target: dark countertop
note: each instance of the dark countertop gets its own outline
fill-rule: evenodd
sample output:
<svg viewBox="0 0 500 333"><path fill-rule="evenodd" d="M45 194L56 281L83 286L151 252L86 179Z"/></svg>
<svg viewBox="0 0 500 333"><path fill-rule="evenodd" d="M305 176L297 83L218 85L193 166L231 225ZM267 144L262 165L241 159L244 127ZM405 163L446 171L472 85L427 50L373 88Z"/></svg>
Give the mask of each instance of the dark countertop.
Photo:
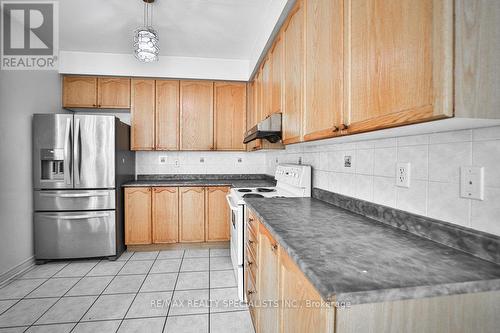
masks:
<svg viewBox="0 0 500 333"><path fill-rule="evenodd" d="M248 205L257 215L279 243L301 269L325 300L357 304L446 295L468 293L500 289L500 265L479 258L466 253L382 223L313 198L278 198L270 199L252 198L246 200Z"/></svg>
<svg viewBox="0 0 500 333"><path fill-rule="evenodd" d="M228 186L236 188L247 187L271 187L276 185L275 180L271 177L263 175L250 175L246 174L236 175L227 175L223 174L217 175L212 174L204 175L186 175L182 174L180 175L139 175L137 180L128 182L123 184L122 187L178 187L201 186Z"/></svg>

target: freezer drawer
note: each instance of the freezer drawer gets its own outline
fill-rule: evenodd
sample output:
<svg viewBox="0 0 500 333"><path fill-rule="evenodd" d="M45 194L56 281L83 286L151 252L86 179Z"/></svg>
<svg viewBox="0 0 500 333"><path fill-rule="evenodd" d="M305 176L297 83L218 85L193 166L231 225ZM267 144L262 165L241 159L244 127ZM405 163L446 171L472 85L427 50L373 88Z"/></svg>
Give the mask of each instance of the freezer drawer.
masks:
<svg viewBox="0 0 500 333"><path fill-rule="evenodd" d="M60 190L56 191L48 190L42 191L34 191L34 207L35 211L65 211L94 210L115 209L115 190Z"/></svg>
<svg viewBox="0 0 500 333"><path fill-rule="evenodd" d="M77 212L38 212L34 214L35 244L35 259L57 259L78 258L111 256L116 255L115 215L115 211L97 211L93 212L85 211Z"/></svg>

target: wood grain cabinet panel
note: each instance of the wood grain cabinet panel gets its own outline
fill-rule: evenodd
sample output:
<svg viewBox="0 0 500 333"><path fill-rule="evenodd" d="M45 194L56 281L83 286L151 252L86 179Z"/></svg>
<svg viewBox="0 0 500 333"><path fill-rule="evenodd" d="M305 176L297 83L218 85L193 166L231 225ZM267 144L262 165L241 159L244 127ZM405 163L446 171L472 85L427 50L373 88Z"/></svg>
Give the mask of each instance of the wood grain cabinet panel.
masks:
<svg viewBox="0 0 500 333"><path fill-rule="evenodd" d="M132 79L131 84L131 150L155 150L155 80L149 79Z"/></svg>
<svg viewBox="0 0 500 333"><path fill-rule="evenodd" d="M115 108L120 109L125 109L130 108L130 78L110 77L99 77L97 82L98 84L97 93L98 107L111 109Z"/></svg>
<svg viewBox="0 0 500 333"><path fill-rule="evenodd" d="M305 47L304 122L304 141L326 138L340 134L339 128L343 111L343 0L311 0L304 2L305 8Z"/></svg>
<svg viewBox="0 0 500 333"><path fill-rule="evenodd" d="M266 302L269 306L263 306L258 309L258 328L256 332L277 333L279 329L279 309L276 305L279 299L279 247L277 243L266 228L261 224L259 225L258 246L258 256L257 267L258 273L257 283L258 299L262 302Z"/></svg>
<svg viewBox="0 0 500 333"><path fill-rule="evenodd" d="M151 217L152 201L151 188L147 187L131 187L129 188L125 188L125 244L130 245L143 245L152 243L151 232Z"/></svg>
<svg viewBox="0 0 500 333"><path fill-rule="evenodd" d="M328 307L322 302L322 298L297 266L289 257L285 250L281 248L280 253L279 276L279 299L285 303L298 305L296 306L281 306L279 310L280 324L280 332L285 333L298 333L309 332L312 327L314 327L314 332L321 333L329 333L334 332L333 324L334 316L334 308ZM319 306L307 306L307 304L323 304L323 307Z"/></svg>
<svg viewBox="0 0 500 333"><path fill-rule="evenodd" d="M423 0L419 1L407 0L394 1L376 0L352 0L347 3L346 42L345 57L347 64L345 68L347 105L345 119L349 126L348 132L352 133L430 120L452 115L452 79L448 79L452 75L453 29L449 23L453 18L453 6L450 0Z"/></svg>
<svg viewBox="0 0 500 333"><path fill-rule="evenodd" d="M156 150L179 150L179 121L180 85L179 81L173 80L156 80L156 110L155 131L156 135L155 142L155 146Z"/></svg>
<svg viewBox="0 0 500 333"><path fill-rule="evenodd" d="M285 46L284 51L284 95L283 118L283 142L286 144L298 142L302 140L303 109L304 65L304 9L302 1L299 0L296 4L290 15L287 23L283 30Z"/></svg>
<svg viewBox="0 0 500 333"><path fill-rule="evenodd" d="M216 82L214 85L215 111L215 146L216 150L245 150L245 146L243 143L244 136L246 129L246 83L222 82Z"/></svg>
<svg viewBox="0 0 500 333"><path fill-rule="evenodd" d="M213 82L201 81L181 81L181 113L180 117L181 121L180 128L180 144L181 150L210 150L214 149L213 136L214 121L213 92Z"/></svg>
<svg viewBox="0 0 500 333"><path fill-rule="evenodd" d="M261 112L259 121L261 121L267 117L271 114L272 83L271 70L272 63L272 59L269 55L268 58L263 62L261 71L262 71L261 95Z"/></svg>
<svg viewBox="0 0 500 333"><path fill-rule="evenodd" d="M63 76L63 107L97 108L97 77L89 76Z"/></svg>
<svg viewBox="0 0 500 333"><path fill-rule="evenodd" d="M206 212L205 216L206 226L206 241L228 241L230 238L230 221L229 210L227 205L226 196L229 191L229 187L206 187L206 200L205 204Z"/></svg>
<svg viewBox="0 0 500 333"><path fill-rule="evenodd" d="M271 51L272 66L271 71L271 91L270 114L282 112L282 95L283 73L283 43L281 35L278 35L274 43L274 45Z"/></svg>
<svg viewBox="0 0 500 333"><path fill-rule="evenodd" d="M202 187L183 187L179 189L179 209L180 215L179 238L180 242L205 242L205 189Z"/></svg>
<svg viewBox="0 0 500 333"><path fill-rule="evenodd" d="M153 188L152 197L152 233L153 243L178 243L179 209L179 191L177 187L159 187Z"/></svg>

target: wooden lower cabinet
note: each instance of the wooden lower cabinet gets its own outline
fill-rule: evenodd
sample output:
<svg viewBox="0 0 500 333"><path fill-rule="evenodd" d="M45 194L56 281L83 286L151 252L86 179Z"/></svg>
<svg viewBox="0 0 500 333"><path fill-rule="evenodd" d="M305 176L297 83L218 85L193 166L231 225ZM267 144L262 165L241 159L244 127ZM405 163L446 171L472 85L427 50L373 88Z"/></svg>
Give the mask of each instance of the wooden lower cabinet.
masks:
<svg viewBox="0 0 500 333"><path fill-rule="evenodd" d="M152 210L151 199L151 188L147 187L146 188L140 187L131 187L125 189L125 243L128 245L143 245L152 243L151 232L151 214Z"/></svg>
<svg viewBox="0 0 500 333"><path fill-rule="evenodd" d="M179 228L179 242L205 242L205 187L182 187L179 191L179 209L180 213Z"/></svg>
<svg viewBox="0 0 500 333"><path fill-rule="evenodd" d="M230 221L229 211L226 200L226 196L229 191L229 187L206 187L206 193L205 207L206 211L205 215L206 233L206 241L228 241L230 238Z"/></svg>
<svg viewBox="0 0 500 333"><path fill-rule="evenodd" d="M152 235L153 243L177 243L179 240L178 230L179 216L179 189L176 187L159 187L153 188L152 197Z"/></svg>

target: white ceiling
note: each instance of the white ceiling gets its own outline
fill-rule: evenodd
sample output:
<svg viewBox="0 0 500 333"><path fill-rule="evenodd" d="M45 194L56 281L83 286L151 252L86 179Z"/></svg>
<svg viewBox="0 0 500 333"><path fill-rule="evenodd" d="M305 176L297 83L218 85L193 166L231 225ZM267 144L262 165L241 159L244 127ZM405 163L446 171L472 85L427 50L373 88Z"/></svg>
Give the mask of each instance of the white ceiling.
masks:
<svg viewBox="0 0 500 333"><path fill-rule="evenodd" d="M272 1L268 0L155 0L153 26L158 32L160 40L160 55L165 56L174 56L231 59L249 59L254 51L266 19L266 14ZM60 50L69 51L130 54L132 50L132 40L133 30L142 24L143 0L60 0Z"/></svg>

